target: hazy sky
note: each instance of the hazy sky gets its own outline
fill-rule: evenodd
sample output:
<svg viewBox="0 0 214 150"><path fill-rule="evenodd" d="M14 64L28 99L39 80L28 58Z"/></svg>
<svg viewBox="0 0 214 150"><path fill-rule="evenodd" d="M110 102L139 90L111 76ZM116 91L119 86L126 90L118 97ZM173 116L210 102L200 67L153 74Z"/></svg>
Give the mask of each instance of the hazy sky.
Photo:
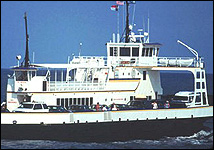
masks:
<svg viewBox="0 0 214 150"><path fill-rule="evenodd" d="M112 11L110 7L116 4L116 1L56 1L51 2L34 1L30 2L20 1L9 2L5 1L1 3L1 68L8 68L17 64L16 55L20 54L24 59L25 49L25 39L24 12L27 12L28 24L29 42L30 58L32 62L32 53L35 52L35 63L67 63L68 55L79 55L79 43L83 42L81 55L90 56L106 56L106 43L112 39L112 33L117 31L117 12ZM190 51L176 42L178 39L182 41L199 52L200 56L204 57L207 73L213 73L213 1L136 1L135 10L134 23L136 24L135 31L139 28L143 28L144 25L147 31L147 17L149 13L150 25L150 42L157 42L163 44L160 52L160 56L186 56L194 57ZM123 11L123 7L119 7L120 23L120 33L122 33ZM134 5L131 5L130 12L130 23L133 19L133 15Z"/></svg>

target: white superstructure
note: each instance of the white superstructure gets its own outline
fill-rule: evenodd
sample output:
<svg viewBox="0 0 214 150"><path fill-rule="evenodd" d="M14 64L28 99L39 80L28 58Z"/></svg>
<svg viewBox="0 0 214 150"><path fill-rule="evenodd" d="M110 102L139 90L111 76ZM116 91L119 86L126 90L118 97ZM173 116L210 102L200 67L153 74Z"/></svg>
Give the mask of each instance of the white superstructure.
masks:
<svg viewBox="0 0 214 150"><path fill-rule="evenodd" d="M148 99L160 99L163 93L163 90L161 86L160 71L168 70L175 71L189 71L193 73L194 77L194 88L192 101L188 103L188 107L209 106L208 101L206 85L206 79L204 66L202 58L198 58L198 52L197 54L197 58L181 57L159 57L159 53L161 45L160 43L149 43L149 34L146 32L138 35L131 31L130 28L125 42L123 41L119 41L115 42L115 35L113 35L113 40L107 43L107 56L103 57L93 56L73 56L72 60L65 64L27 64L30 62L25 58L25 65L17 66L13 67L14 73L8 80L7 89L7 108L11 111L17 108L21 102L25 102L40 101L44 102L48 105L61 105L67 107L73 104L80 104L89 105L98 103L109 105L113 103L125 104L139 95ZM189 50L190 48L186 44L185 45ZM26 54L28 54L28 49L26 49ZM196 50L192 51L195 55ZM179 43L184 45L180 40ZM27 38L28 43L28 35Z"/></svg>

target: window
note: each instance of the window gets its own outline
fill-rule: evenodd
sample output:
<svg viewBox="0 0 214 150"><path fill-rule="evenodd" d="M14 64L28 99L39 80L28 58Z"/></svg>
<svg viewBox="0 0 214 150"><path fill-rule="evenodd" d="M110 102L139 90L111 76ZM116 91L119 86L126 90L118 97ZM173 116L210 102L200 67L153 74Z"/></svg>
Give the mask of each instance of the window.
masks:
<svg viewBox="0 0 214 150"><path fill-rule="evenodd" d="M147 98L147 100L151 100L152 96L146 96Z"/></svg>
<svg viewBox="0 0 214 150"><path fill-rule="evenodd" d="M196 96L196 102L201 102L201 96L199 95L200 96Z"/></svg>
<svg viewBox="0 0 214 150"><path fill-rule="evenodd" d="M77 104L77 101L75 97L74 100L73 104Z"/></svg>
<svg viewBox="0 0 214 150"><path fill-rule="evenodd" d="M94 83L98 83L98 78L94 78Z"/></svg>
<svg viewBox="0 0 214 150"><path fill-rule="evenodd" d="M199 89L200 89L200 82L197 82L196 84L196 88Z"/></svg>
<svg viewBox="0 0 214 150"><path fill-rule="evenodd" d="M159 48L157 48L157 51L156 56L158 56L159 52Z"/></svg>
<svg viewBox="0 0 214 150"><path fill-rule="evenodd" d="M72 98L70 98L69 101L69 105L72 105Z"/></svg>
<svg viewBox="0 0 214 150"><path fill-rule="evenodd" d="M43 91L47 91L47 81L43 81Z"/></svg>
<svg viewBox="0 0 214 150"><path fill-rule="evenodd" d="M150 58L152 56L153 48L150 48L149 55Z"/></svg>
<svg viewBox="0 0 214 150"><path fill-rule="evenodd" d="M48 106L46 104L42 104L44 109L48 109Z"/></svg>
<svg viewBox="0 0 214 150"><path fill-rule="evenodd" d="M142 56L145 56L145 51L146 51L144 47L142 50Z"/></svg>
<svg viewBox="0 0 214 150"><path fill-rule="evenodd" d="M130 96L130 100L134 100L134 96Z"/></svg>
<svg viewBox="0 0 214 150"><path fill-rule="evenodd" d="M83 99L82 97L82 105L86 105L86 103L84 102L86 102L84 97Z"/></svg>
<svg viewBox="0 0 214 150"><path fill-rule="evenodd" d="M149 48L146 48L145 55L146 56L148 56L149 50Z"/></svg>
<svg viewBox="0 0 214 150"><path fill-rule="evenodd" d="M40 104L35 104L34 109L42 109L42 105Z"/></svg>
<svg viewBox="0 0 214 150"><path fill-rule="evenodd" d="M125 47L121 47L120 50L120 56L130 56L130 47L126 48Z"/></svg>
<svg viewBox="0 0 214 150"><path fill-rule="evenodd" d="M65 98L65 106L67 109L68 105L68 98Z"/></svg>
<svg viewBox="0 0 214 150"><path fill-rule="evenodd" d="M200 72L197 72L197 77L199 80L200 76Z"/></svg>
<svg viewBox="0 0 214 150"><path fill-rule="evenodd" d="M28 81L27 76L27 71L17 71L15 72L16 80L17 81Z"/></svg>
<svg viewBox="0 0 214 150"><path fill-rule="evenodd" d="M205 92L202 93L203 99L203 103L205 106L206 102L206 97Z"/></svg>
<svg viewBox="0 0 214 150"><path fill-rule="evenodd" d="M204 79L204 72L202 72L202 79Z"/></svg>
<svg viewBox="0 0 214 150"><path fill-rule="evenodd" d="M93 97L90 97L90 105L94 104L93 103Z"/></svg>
<svg viewBox="0 0 214 150"><path fill-rule="evenodd" d="M158 97L158 92L155 92L155 98L157 101Z"/></svg>
<svg viewBox="0 0 214 150"><path fill-rule="evenodd" d="M132 48L132 56L139 56L139 48Z"/></svg>
<svg viewBox="0 0 214 150"><path fill-rule="evenodd" d="M78 98L78 104L81 104L81 100L82 99Z"/></svg>
<svg viewBox="0 0 214 150"><path fill-rule="evenodd" d="M33 108L33 104L23 104L17 108L31 108L32 109Z"/></svg>
<svg viewBox="0 0 214 150"><path fill-rule="evenodd" d="M146 80L146 71L143 71L143 80Z"/></svg>
<svg viewBox="0 0 214 150"><path fill-rule="evenodd" d="M57 105L60 105L60 98L57 98Z"/></svg>
<svg viewBox="0 0 214 150"><path fill-rule="evenodd" d="M31 96L26 96L26 102L31 102Z"/></svg>
<svg viewBox="0 0 214 150"><path fill-rule="evenodd" d="M89 106L89 98L86 98L86 105Z"/></svg>
<svg viewBox="0 0 214 150"><path fill-rule="evenodd" d="M113 56L113 47L110 47L110 56Z"/></svg>
<svg viewBox="0 0 214 150"><path fill-rule="evenodd" d="M202 82L202 89L205 89L205 84L206 83Z"/></svg>
<svg viewBox="0 0 214 150"><path fill-rule="evenodd" d="M64 98L62 98L61 101L61 106L65 107L64 106Z"/></svg>
<svg viewBox="0 0 214 150"><path fill-rule="evenodd" d="M118 49L119 48L115 47L114 46L113 51L114 56L118 56Z"/></svg>

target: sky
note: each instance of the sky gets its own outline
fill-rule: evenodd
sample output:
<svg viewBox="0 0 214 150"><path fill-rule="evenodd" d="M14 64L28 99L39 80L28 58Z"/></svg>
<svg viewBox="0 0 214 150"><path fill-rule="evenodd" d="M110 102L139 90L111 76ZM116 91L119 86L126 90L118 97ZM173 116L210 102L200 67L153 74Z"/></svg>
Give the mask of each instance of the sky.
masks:
<svg viewBox="0 0 214 150"><path fill-rule="evenodd" d="M35 63L67 63L68 57L73 54L79 56L80 43L82 43L81 52L81 56L106 56L106 43L112 40L112 33L117 33L118 22L117 19L119 14L119 30L121 35L123 28L123 6L119 6L119 12L113 11L109 8L117 3L114 1L27 1L1 1L1 68L9 68L17 64L16 56L21 54L23 60L25 53L25 35L24 12L27 12L28 26L29 42L30 60L33 61L33 52ZM136 24L134 31L140 28L148 32L148 15L149 17L149 24L150 42L161 43L162 45L159 55L161 57L195 57L187 48L176 42L180 40L199 52L199 56L204 58L205 65L207 73L213 73L213 1L136 1L136 4L130 5L130 23ZM135 15L133 16L133 11Z"/></svg>

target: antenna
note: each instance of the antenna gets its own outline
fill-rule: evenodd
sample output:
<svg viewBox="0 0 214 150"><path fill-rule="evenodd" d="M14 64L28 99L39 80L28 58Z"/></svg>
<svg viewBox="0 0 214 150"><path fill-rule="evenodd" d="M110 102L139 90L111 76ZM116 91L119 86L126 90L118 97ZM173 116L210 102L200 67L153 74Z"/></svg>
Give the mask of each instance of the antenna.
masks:
<svg viewBox="0 0 214 150"><path fill-rule="evenodd" d="M79 55L80 58L81 50L82 43L80 42Z"/></svg>
<svg viewBox="0 0 214 150"><path fill-rule="evenodd" d="M70 61L70 56L68 56L68 65Z"/></svg>
<svg viewBox="0 0 214 150"><path fill-rule="evenodd" d="M148 34L147 43L149 43L149 11L148 14Z"/></svg>
<svg viewBox="0 0 214 150"><path fill-rule="evenodd" d="M35 56L35 52L33 52L33 64L34 62Z"/></svg>

